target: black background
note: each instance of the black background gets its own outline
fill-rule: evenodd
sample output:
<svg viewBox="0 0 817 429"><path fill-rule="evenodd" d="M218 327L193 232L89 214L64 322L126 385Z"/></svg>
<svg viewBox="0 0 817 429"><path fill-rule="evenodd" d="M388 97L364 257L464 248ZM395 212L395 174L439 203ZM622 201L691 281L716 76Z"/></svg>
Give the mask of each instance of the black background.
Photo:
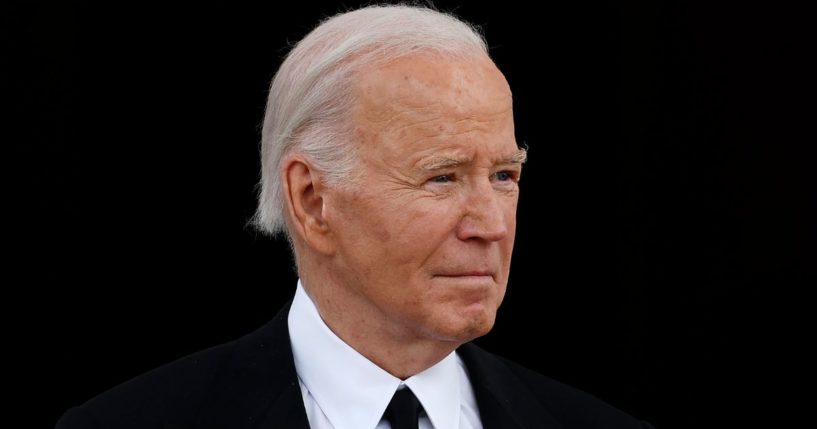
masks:
<svg viewBox="0 0 817 429"><path fill-rule="evenodd" d="M662 428L759 426L778 416L773 406L793 407L785 382L791 380L794 351L797 289L814 284L815 200L806 148L815 141L805 124L813 115L807 60L814 54L806 40L806 15L780 7L674 2L551 2L538 4L437 1L436 5L484 28L493 57L513 88L518 139L529 146L518 216L518 234L509 289L493 333L477 341L484 347L589 392ZM23 361L18 399L37 410L28 416L29 425L51 427L63 410L156 366L249 332L272 317L293 292L296 278L285 243L264 238L244 225L255 209L259 133L268 84L289 44L304 36L320 19L360 2L314 2L246 4L231 2L114 6L75 1L52 5L20 2L3 14L4 74L2 91L11 95L12 120L4 127L15 156L7 163L14 221L6 229L13 245L7 314L12 315L9 350Z"/></svg>

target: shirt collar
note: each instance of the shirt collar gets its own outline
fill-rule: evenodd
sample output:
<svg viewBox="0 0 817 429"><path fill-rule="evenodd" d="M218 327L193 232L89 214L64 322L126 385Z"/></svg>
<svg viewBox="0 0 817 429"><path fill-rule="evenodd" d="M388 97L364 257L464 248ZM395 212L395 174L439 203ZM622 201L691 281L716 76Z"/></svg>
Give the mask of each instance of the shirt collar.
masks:
<svg viewBox="0 0 817 429"><path fill-rule="evenodd" d="M455 428L459 425L460 403L460 387L456 356L454 351L432 367L403 381L382 369L352 348L331 331L321 318L316 307L303 288L300 279L288 318L289 330L296 370L301 380L327 418L335 428L364 428L375 429L395 391L403 384L409 387L423 406L434 428L441 429Z"/></svg>

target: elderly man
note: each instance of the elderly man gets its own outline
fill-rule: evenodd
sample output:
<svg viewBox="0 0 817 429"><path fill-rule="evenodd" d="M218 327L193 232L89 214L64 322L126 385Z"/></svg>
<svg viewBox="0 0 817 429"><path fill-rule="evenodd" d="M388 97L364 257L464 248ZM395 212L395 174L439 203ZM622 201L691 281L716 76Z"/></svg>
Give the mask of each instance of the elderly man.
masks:
<svg viewBox="0 0 817 429"><path fill-rule="evenodd" d="M285 233L292 245L300 278L293 300L268 325L236 341L189 356L136 379L66 413L57 427L210 428L322 428L353 429L398 428L628 428L649 427L599 400L488 353L468 342L491 330L508 281L521 172L527 154L515 142L511 92L504 77L490 59L484 41L470 26L448 15L421 7L370 7L335 16L312 31L289 54L272 82L262 136L262 180L256 224L267 233Z"/></svg>

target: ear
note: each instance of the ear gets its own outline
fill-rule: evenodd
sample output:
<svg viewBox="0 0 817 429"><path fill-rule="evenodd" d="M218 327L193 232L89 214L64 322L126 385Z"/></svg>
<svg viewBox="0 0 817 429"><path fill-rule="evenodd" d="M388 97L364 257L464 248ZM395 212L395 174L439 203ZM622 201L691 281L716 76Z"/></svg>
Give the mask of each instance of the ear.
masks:
<svg viewBox="0 0 817 429"><path fill-rule="evenodd" d="M324 218L324 188L318 173L305 158L295 156L286 160L284 164L283 181L285 196L292 232L300 236L306 245L318 252L328 255L334 253L334 245L329 227Z"/></svg>

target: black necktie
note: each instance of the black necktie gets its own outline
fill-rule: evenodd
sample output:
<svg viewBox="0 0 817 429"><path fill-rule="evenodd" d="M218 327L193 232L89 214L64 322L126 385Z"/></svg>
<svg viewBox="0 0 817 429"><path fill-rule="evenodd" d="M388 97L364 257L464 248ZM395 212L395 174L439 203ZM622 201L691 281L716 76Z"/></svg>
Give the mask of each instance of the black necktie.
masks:
<svg viewBox="0 0 817 429"><path fill-rule="evenodd" d="M405 387L396 391L383 416L386 420L390 422L392 429L418 429L419 415L422 407L417 398L409 388Z"/></svg>

